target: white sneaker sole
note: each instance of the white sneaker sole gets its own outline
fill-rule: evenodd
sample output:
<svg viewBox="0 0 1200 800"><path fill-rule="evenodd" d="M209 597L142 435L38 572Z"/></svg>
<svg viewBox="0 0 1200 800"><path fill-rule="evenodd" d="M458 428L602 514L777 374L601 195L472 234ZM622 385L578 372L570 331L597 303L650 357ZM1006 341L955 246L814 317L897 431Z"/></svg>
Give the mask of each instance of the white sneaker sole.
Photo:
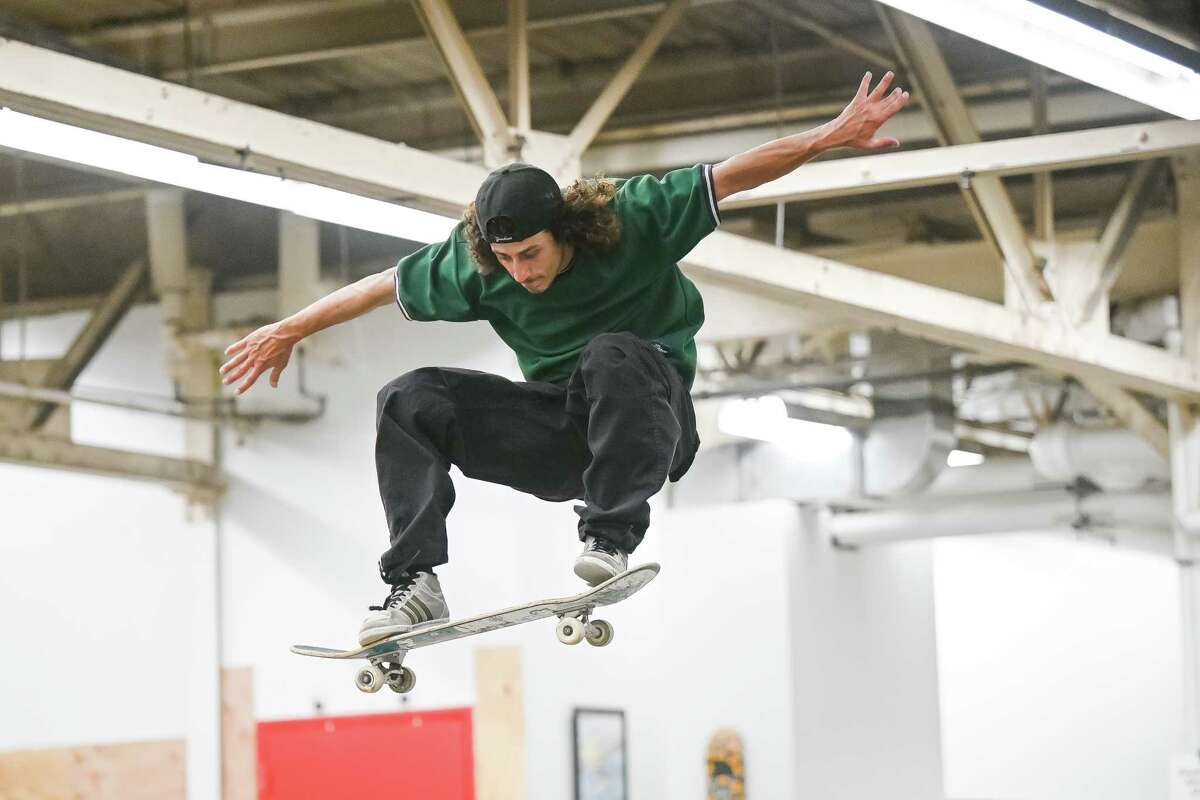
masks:
<svg viewBox="0 0 1200 800"><path fill-rule="evenodd" d="M620 574L620 571L615 571L611 565L597 559L581 556L576 560L573 572L590 586L595 586Z"/></svg>
<svg viewBox="0 0 1200 800"><path fill-rule="evenodd" d="M359 640L360 646L366 646L395 635L414 632L445 623L449 621L449 617L411 625L398 625L382 626L359 632Z"/></svg>

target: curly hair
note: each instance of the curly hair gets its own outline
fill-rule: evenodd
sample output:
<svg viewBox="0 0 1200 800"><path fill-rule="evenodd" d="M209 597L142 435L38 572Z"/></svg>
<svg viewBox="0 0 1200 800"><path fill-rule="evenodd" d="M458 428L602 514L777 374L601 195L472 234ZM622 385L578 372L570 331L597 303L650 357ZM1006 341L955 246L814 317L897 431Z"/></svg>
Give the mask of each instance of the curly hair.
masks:
<svg viewBox="0 0 1200 800"><path fill-rule="evenodd" d="M603 253L613 248L620 238L620 227L612 202L617 190L617 183L604 178L578 179L563 191L564 213L548 229L554 238L562 244L572 244L579 250L592 253ZM471 203L462 214L464 232L477 271L485 276L501 267L479 227L475 212L475 204Z"/></svg>

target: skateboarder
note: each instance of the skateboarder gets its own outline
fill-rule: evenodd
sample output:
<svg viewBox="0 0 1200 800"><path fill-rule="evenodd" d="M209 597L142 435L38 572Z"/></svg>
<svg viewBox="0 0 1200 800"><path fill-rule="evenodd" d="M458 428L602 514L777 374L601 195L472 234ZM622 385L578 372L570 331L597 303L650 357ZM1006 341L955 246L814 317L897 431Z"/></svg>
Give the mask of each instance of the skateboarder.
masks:
<svg viewBox="0 0 1200 800"><path fill-rule="evenodd" d="M877 129L907 103L908 92L888 89L894 77L889 71L872 90L870 72L839 117L817 128L767 143L722 162L620 181L579 180L563 192L548 173L526 164L511 164L490 173L449 238L402 258L395 267L342 288L285 319L262 328L230 346L220 373L241 395L266 371L274 387L297 342L309 335L394 301L409 320L487 321L516 355L525 383L466 369L427 367L404 374L382 387L377 400L376 467L391 541L378 566L391 591L364 621L358 638L364 643L449 619L448 607L433 569L447 562L446 519L456 496L448 473L451 463L469 477L499 483L550 501L580 500L578 534L584 545L573 570L592 586L624 571L649 524L649 498L688 470L699 443L689 392L697 362L694 338L704 319L701 296L676 263L719 224L719 200L783 176L825 150L848 147L874 151L898 145L896 139L876 137Z"/></svg>

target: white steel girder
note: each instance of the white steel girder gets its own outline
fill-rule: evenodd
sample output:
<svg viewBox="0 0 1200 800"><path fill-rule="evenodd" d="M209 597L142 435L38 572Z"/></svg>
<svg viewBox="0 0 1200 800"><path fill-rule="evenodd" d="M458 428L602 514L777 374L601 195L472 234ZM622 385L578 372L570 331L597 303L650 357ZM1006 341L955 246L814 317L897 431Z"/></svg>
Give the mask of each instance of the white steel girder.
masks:
<svg viewBox="0 0 1200 800"><path fill-rule="evenodd" d="M1179 120L1105 127L1097 129L950 146L906 152L871 155L815 163L755 189L734 194L721 203L722 210L948 184L988 175L999 177L1041 171L1069 169L1155 158L1200 148L1200 121Z"/></svg>
<svg viewBox="0 0 1200 800"><path fill-rule="evenodd" d="M1200 398L1200 374L1195 365L1172 353L1114 335L1085 334L1059 322L1023 314L997 304L937 288L716 231L704 239L684 260L685 268L700 277L762 295L794 302L806 310L831 312L839 316L992 355L1028 362L1051 370L1107 382L1161 397L1188 399Z"/></svg>
<svg viewBox="0 0 1200 800"><path fill-rule="evenodd" d="M876 3L876 9L906 66L924 107L934 121L942 145L978 143L981 138L936 42L924 21ZM1000 179L991 175L981 175L960 183L965 199L985 238L994 244L1003 256L1006 278L1006 304L1022 302L1027 310L1034 310L1049 295L1015 208Z"/></svg>
<svg viewBox="0 0 1200 800"><path fill-rule="evenodd" d="M655 21L642 40L576 125L567 138L567 158L577 160L590 145L605 123L633 85L643 70L690 4L690 0L671 0L667 8Z"/></svg>
<svg viewBox="0 0 1200 800"><path fill-rule="evenodd" d="M925 105L940 130L944 145L980 143L980 135L928 25L922 20L877 3L876 8L925 94ZM992 237L1004 255L1006 268L1005 303L1012 308L1023 302L1025 308L1036 313L1042 310L1039 301L1052 295L1045 279L1053 276L1040 274L1029 240L1001 178L991 175L977 177L962 187L966 196L977 201L977 216L984 231ZM1057 324L1066 329L1075 328L1074 335L1103 335L1108 332L1107 304L1100 315L1084 311L1095 287L1102 285L1102 269L1094 260L1079 264L1067 263L1053 294L1060 295L1050 310L1057 312ZM1168 435L1165 427L1134 398L1120 387L1096 376L1080 376L1087 388L1128 427L1142 434L1161 453L1166 454ZM1092 329L1085 331L1075 326L1085 325ZM1105 239L1100 246L1111 249Z"/></svg>
<svg viewBox="0 0 1200 800"><path fill-rule="evenodd" d="M124 135L131 134L193 152L232 154L250 142L249 160L257 166L272 162L301 178L368 194L402 199L407 204L456 212L470 201L486 172L479 168L224 99L12 41L0 40L0 99L27 110ZM788 251L718 232L705 239L685 261L694 269L713 280L884 327L1065 372L1101 378L1160 397L1189 398L1200 395L1200 379L1194 367L1173 354L1114 336L1083 335L1056 322L1026 317L989 302L821 258ZM1141 148L1169 137L1172 151L1195 147L1200 130L1192 123L1161 123L1170 127L1136 126L1147 137L1136 136L1125 153L1115 148L1102 157L1114 161L1137 158ZM886 175L890 158L921 158L927 167L947 159L945 150L870 157ZM796 175L806 183L814 174L818 183L824 166L841 170L846 161L804 166ZM859 161L855 184L871 184L870 176L863 180L864 160ZM1070 134L1076 146L1090 134ZM104 97L88 88L104 84ZM848 176L840 172L843 194ZM994 143L969 146L989 149Z"/></svg>
<svg viewBox="0 0 1200 800"><path fill-rule="evenodd" d="M531 92L528 35L529 30L528 9L528 0L508 0L508 15L509 111L512 124L519 134L526 134L531 128Z"/></svg>
<svg viewBox="0 0 1200 800"><path fill-rule="evenodd" d="M506 160L512 141L507 121L499 102L463 31L446 0L413 0L412 4L447 69L450 80L484 149L485 163L492 168L498 166Z"/></svg>
<svg viewBox="0 0 1200 800"><path fill-rule="evenodd" d="M159 483L194 496L201 492L215 496L222 489L214 466L197 461L84 445L53 437L16 433L0 433L0 461L22 465L53 468L99 475Z"/></svg>
<svg viewBox="0 0 1200 800"><path fill-rule="evenodd" d="M396 200L415 208L454 214L472 199L486 172L477 166L431 155L422 151L294 117L0 37L0 104L28 113L194 154L216 162L316 183L372 197Z"/></svg>

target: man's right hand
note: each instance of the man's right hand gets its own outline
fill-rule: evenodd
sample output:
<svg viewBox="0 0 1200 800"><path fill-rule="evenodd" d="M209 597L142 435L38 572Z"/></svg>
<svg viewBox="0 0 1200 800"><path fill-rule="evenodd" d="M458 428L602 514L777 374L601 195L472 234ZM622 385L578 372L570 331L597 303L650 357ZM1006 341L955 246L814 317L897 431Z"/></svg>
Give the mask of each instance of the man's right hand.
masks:
<svg viewBox="0 0 1200 800"><path fill-rule="evenodd" d="M229 385L244 377L236 392L239 396L252 386L263 372L271 370L269 381L272 387L277 387L279 377L289 361L295 344L302 338L285 330L283 321L261 327L227 348L224 354L231 357L220 368L223 384Z"/></svg>

